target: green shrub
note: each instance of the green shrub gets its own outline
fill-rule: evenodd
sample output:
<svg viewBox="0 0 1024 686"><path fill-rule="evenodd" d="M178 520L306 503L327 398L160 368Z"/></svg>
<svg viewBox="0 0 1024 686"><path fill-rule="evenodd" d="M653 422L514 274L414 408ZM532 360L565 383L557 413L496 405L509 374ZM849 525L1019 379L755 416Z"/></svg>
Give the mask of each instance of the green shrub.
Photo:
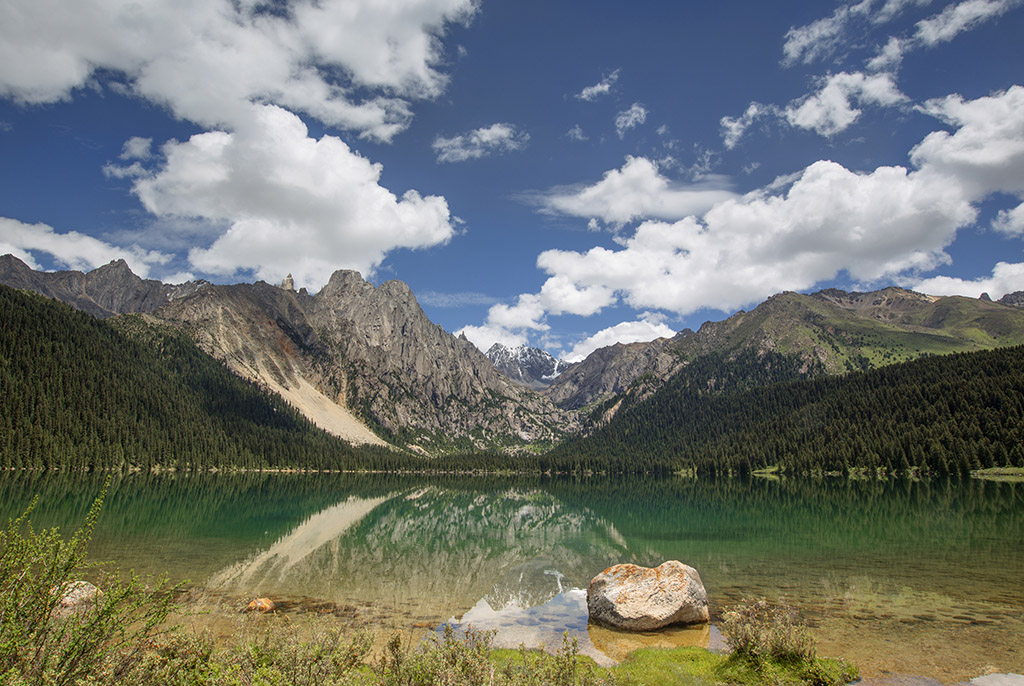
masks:
<svg viewBox="0 0 1024 686"><path fill-rule="evenodd" d="M65 541L57 529L35 531L28 519L36 501L19 518L9 521L5 530L0 530L0 676L5 683L51 684L57 686L88 680L116 682L138 663L165 621L171 606L171 593L162 580L148 590L133 573L125 580L114 570L102 571L86 563L86 548L104 500L102 493L92 505L83 526ZM60 609L62 598L76 581L90 572L97 574L102 593L92 602L70 611Z"/></svg>
<svg viewBox="0 0 1024 686"><path fill-rule="evenodd" d="M815 644L805 625L799 620L795 609L787 605L770 604L763 599L730 609L724 614L721 630L734 654L756 661L768 658L776 660L812 660L815 656Z"/></svg>

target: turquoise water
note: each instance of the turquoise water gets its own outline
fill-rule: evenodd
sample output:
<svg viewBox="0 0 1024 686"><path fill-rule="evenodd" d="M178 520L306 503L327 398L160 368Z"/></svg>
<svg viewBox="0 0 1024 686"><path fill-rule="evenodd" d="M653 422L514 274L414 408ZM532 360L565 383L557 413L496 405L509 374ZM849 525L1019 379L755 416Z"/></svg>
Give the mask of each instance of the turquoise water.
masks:
<svg viewBox="0 0 1024 686"><path fill-rule="evenodd" d="M819 654L847 656L869 676L892 672L930 676L950 683L989 671L1024 673L1024 484L978 481L925 481L614 479L516 479L272 474L128 475L112 482L91 548L93 556L145 574L169 574L173 581L188 580L186 602L206 612L188 620L217 628L254 596L271 596L287 614L318 613L343 624L371 628L383 636L395 629L423 634L448 621L496 630L498 645L558 645L565 630L579 639L584 651L603 662L619 658L638 644L715 645L720 639L715 628L628 636L587 625L584 588L603 568L623 561L651 565L677 558L698 569L708 590L714 623L725 606L759 596L797 606L819 642ZM34 525L74 529L103 485L100 477L10 473L0 480L0 515L15 516L38 494Z"/></svg>

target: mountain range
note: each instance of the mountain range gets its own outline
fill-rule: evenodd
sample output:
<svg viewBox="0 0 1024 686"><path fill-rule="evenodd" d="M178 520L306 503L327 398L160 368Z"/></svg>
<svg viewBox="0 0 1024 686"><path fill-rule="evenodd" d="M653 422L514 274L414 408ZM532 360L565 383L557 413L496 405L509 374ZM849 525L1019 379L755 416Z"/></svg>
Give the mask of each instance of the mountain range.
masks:
<svg viewBox="0 0 1024 686"><path fill-rule="evenodd" d="M290 282L216 285L201 280L173 286L139 278L120 260L88 272L38 272L11 255L0 257L0 284L37 292L101 318L137 313L147 325L173 327L235 373L277 394L322 429L354 443L384 444L425 456L477 451L538 452L609 423L623 406L636 406L709 355L726 362L743 357L745 376L718 374L698 381L716 392L735 384L835 374L880 367L926 356L1024 344L1024 297L1017 292L999 300L928 296L894 287L863 294L830 289L809 295L782 292L750 311L648 343L619 344L597 350L581 362L570 366L537 349L494 347L485 355L464 338L448 333L428 319L406 284L395 280L374 287L354 271L337 271L317 294L294 290Z"/></svg>

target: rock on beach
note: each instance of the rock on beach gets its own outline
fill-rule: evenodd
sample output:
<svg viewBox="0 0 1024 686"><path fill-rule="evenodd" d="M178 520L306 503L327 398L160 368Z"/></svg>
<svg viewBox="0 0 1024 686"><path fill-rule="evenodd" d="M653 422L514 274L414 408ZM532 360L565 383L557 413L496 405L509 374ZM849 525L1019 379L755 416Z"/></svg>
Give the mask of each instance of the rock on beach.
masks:
<svg viewBox="0 0 1024 686"><path fill-rule="evenodd" d="M696 624L710 622L706 590L696 569L677 561L668 561L655 568L647 568L632 564L620 564L605 569L590 582L587 593L587 602L590 619L612 628L633 631L651 631L675 624Z"/></svg>

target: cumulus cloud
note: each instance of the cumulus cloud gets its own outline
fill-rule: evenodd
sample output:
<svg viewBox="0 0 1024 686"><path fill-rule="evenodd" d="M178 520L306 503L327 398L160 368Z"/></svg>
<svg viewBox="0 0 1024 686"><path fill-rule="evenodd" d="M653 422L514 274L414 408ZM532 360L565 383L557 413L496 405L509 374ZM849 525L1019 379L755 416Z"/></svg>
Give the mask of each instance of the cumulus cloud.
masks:
<svg viewBox="0 0 1024 686"><path fill-rule="evenodd" d="M832 136L845 130L857 120L864 111L860 108L869 105L888 107L906 104L910 99L899 90L891 73L877 73L871 74L842 72L820 79L818 91L791 102L784 108L752 102L741 117L722 117L720 123L724 146L733 149L753 124L766 118L784 121L791 126L813 131L823 136Z"/></svg>
<svg viewBox="0 0 1024 686"><path fill-rule="evenodd" d="M578 99L586 101L593 101L600 97L609 93L612 87L619 77L620 70L616 69L601 80L597 84L583 88L581 92L576 95Z"/></svg>
<svg viewBox="0 0 1024 686"><path fill-rule="evenodd" d="M524 149L530 139L529 134L508 123L496 123L487 127L482 127L465 134L458 135L451 138L437 137L431 146L437 153L437 162L459 162L511 151Z"/></svg>
<svg viewBox="0 0 1024 686"><path fill-rule="evenodd" d="M1024 235L1024 203L1012 209L1000 211L993 222L992 227L996 231L1010 235Z"/></svg>
<svg viewBox="0 0 1024 686"><path fill-rule="evenodd" d="M387 141L409 124L409 98L435 97L443 90L447 77L437 69L443 55L439 38L450 21L467 21L477 8L472 0L410 0L406 2L371 0L302 0L289 6L287 13L267 13L257 3L222 0L153 0L144 4L107 0L79 0L70 4L54 0L12 0L0 6L0 93L24 103L42 103L68 99L74 89L90 85L102 69L105 78L118 78L133 93L170 108L177 116L210 127L232 127L251 102L269 102L307 113L328 124L353 129L368 137ZM378 92L361 98L361 88Z"/></svg>
<svg viewBox="0 0 1024 686"><path fill-rule="evenodd" d="M1000 191L1017 195L1024 195L1024 87L1015 86L1003 92L969 101L958 95L927 101L920 110L958 128L954 132L934 131L911 150L911 160L916 164L952 178L973 197L977 198L989 193Z"/></svg>
<svg viewBox="0 0 1024 686"><path fill-rule="evenodd" d="M974 280L968 280L943 276L922 280L907 282L907 286L916 291L934 295L958 295L977 298L983 293L987 293L995 300L1008 293L1024 290L1024 263L1012 263L1000 262L995 265L991 276Z"/></svg>
<svg viewBox="0 0 1024 686"><path fill-rule="evenodd" d="M409 191L399 198L378 183L382 168L351 150L340 138L326 135L318 140L309 137L306 126L295 114L271 105L251 105L250 120L232 132L200 133L183 142L171 141L164 145L159 166L134 179L133 190L148 211L159 217L200 218L212 227L217 238L207 247L193 248L188 255L193 268L207 273L225 275L252 270L256 277L275 283L291 272L297 285L314 289L324 284L335 269L349 267L370 275L388 251L398 248L421 248L444 243L455 233L446 200Z"/></svg>
<svg viewBox="0 0 1024 686"><path fill-rule="evenodd" d="M833 162L820 161L807 168L785 195L760 192L720 203L705 214L703 222L692 216L674 223L646 222L616 251L597 246L585 252L551 250L541 254L537 263L551 275L565 278L577 288L602 287L613 290L634 308L654 308L686 314L711 306L722 309L742 307L781 290L804 290L845 270L855 278L868 281L914 269L929 269L948 260L942 249L951 242L957 228L973 221L975 212L963 197L951 192L941 178L924 179L900 167L882 167L869 174L856 174Z"/></svg>
<svg viewBox="0 0 1024 686"><path fill-rule="evenodd" d="M647 342L660 338L674 336L675 332L669 327L663 323L662 318L655 314L649 313L644 313L643 317L638 321L623 322L602 330L587 338L575 344L571 350L562 357L565 361L574 363L582 361L595 350L620 343L624 344L640 342Z"/></svg>
<svg viewBox="0 0 1024 686"><path fill-rule="evenodd" d="M817 92L787 106L783 112L786 119L792 126L812 130L822 136L831 136L848 128L862 113L853 103L885 106L894 106L905 102L909 99L899 90L890 74L884 73L870 75L843 72L829 77Z"/></svg>
<svg viewBox="0 0 1024 686"><path fill-rule="evenodd" d="M27 224L14 219L0 217L0 254L11 253L35 269L41 269L35 254L40 253L49 255L53 262L68 269L88 271L118 259L124 259L135 274L144 278L148 277L152 266L165 264L171 258L167 255L156 251L148 251L136 246L121 248L81 233L74 231L59 233L45 223Z"/></svg>
<svg viewBox="0 0 1024 686"><path fill-rule="evenodd" d="M144 160L149 159L152 155L151 149L152 145L152 138L132 137L125 142L120 155L120 159L125 160Z"/></svg>
<svg viewBox="0 0 1024 686"><path fill-rule="evenodd" d="M463 335L481 351L485 352L497 342L507 347L512 348L527 344L529 339L528 334L522 331L515 332L502 327L485 324L480 326L468 325L455 332L456 336Z"/></svg>
<svg viewBox="0 0 1024 686"><path fill-rule="evenodd" d="M639 218L678 219L689 215L702 213L718 202L735 196L720 183L684 184L672 182L660 172L658 164L648 158L627 156L623 167L606 172L601 180L590 186L557 188L533 198L545 212L588 218L597 218L607 223L619 226Z"/></svg>
<svg viewBox="0 0 1024 686"><path fill-rule="evenodd" d="M649 113L641 103L634 103L629 109L618 113L615 120L616 131L619 137L623 138L626 132L644 123Z"/></svg>
<svg viewBox="0 0 1024 686"><path fill-rule="evenodd" d="M615 248L597 246L585 251L549 250L539 254L537 264L549 277L540 293L520 296L524 317L487 321L527 335L530 323L543 324L546 314L560 312L593 313L621 301L635 308L690 314L703 308L734 309L752 304L782 290L805 290L843 274L866 284L886 278L912 283L916 275L950 262L946 250L960 229L977 221L977 203L996 191L1024 196L1024 87L1014 88L969 102L956 95L927 103L926 110L956 129L931 133L909 152L916 169L885 165L870 172L854 172L835 162L822 160L749 194L719 201L701 216L695 214L672 221L649 220L641 223L629 237L619 237ZM1018 287L1019 269L1013 265L999 268L990 280L973 284L991 292ZM967 283L941 279L918 281L919 289L936 291L938 284ZM1017 227L1020 209L1000 215L1009 227ZM616 217L635 216L623 210Z"/></svg>

